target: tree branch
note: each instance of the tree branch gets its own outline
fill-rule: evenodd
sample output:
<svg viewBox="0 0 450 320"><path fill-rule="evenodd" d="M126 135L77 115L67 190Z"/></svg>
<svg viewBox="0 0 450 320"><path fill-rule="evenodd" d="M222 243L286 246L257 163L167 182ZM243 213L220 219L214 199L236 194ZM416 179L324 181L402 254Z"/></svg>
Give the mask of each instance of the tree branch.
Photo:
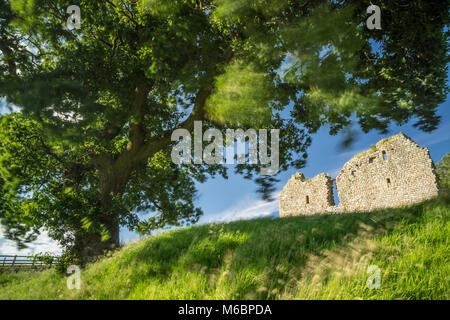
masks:
<svg viewBox="0 0 450 320"><path fill-rule="evenodd" d="M177 128L182 128L191 131L194 129L194 122L204 120L205 112L204 108L208 98L212 92L212 88L203 88L198 92L194 106L192 111L188 118L177 126ZM141 156L143 160L147 159L157 152L163 149L163 148L171 143L171 136L174 129L166 131L161 135L153 137L147 142L143 148L143 151Z"/></svg>
<svg viewBox="0 0 450 320"><path fill-rule="evenodd" d="M3 54L8 65L10 74L12 75L16 75L17 73L17 68L13 58L13 53L11 49L8 45L1 41L0 42L0 50Z"/></svg>
<svg viewBox="0 0 450 320"><path fill-rule="evenodd" d="M121 9L115 4L112 1L108 0L104 0L109 4L115 9L117 9L132 22L137 26L141 26L140 25L135 19L122 9ZM121 3L123 4L122 0ZM128 9L127 11L129 11Z"/></svg>

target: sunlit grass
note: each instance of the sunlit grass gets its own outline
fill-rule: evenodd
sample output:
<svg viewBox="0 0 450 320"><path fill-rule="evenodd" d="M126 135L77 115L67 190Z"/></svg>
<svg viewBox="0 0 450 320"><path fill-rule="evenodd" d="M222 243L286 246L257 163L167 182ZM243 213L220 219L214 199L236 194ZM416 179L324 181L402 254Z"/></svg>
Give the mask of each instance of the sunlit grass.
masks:
<svg viewBox="0 0 450 320"><path fill-rule="evenodd" d="M51 270L35 273L12 273L0 274L0 299L450 299L450 293L449 204L448 198L442 198L415 206L365 213L325 215L276 219L261 219L214 225L203 225L165 233L140 242L129 244L120 250L83 269L81 275L81 290L67 290L66 277ZM366 269L370 265L377 265L381 271L381 289L368 289L366 283L369 276Z"/></svg>

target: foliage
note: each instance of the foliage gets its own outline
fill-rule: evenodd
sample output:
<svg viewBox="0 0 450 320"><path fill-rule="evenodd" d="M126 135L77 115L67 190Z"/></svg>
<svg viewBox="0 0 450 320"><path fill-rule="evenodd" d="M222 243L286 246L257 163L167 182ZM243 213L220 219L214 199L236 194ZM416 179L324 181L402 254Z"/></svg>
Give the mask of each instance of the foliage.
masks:
<svg viewBox="0 0 450 320"><path fill-rule="evenodd" d="M203 225L169 232L127 245L119 251L81 270L81 291L67 290L66 278L55 271L46 271L38 273L0 274L0 299L224 299L406 299L410 300L427 299L449 299L448 276L450 269L448 250L448 235L450 231L450 198L439 198L415 206L364 213L334 214L273 219L260 219L215 225ZM377 265L381 271L381 290L371 290L366 287L368 265Z"/></svg>
<svg viewBox="0 0 450 320"><path fill-rule="evenodd" d="M39 262L41 262L47 265L51 265L55 262L55 257L49 253L40 253L33 255L33 260Z"/></svg>
<svg viewBox="0 0 450 320"><path fill-rule="evenodd" d="M439 177L439 183L441 187L442 188L450 190L450 153L447 153L442 159L441 161L436 163L436 171Z"/></svg>
<svg viewBox="0 0 450 320"><path fill-rule="evenodd" d="M220 165L174 165L170 160L171 134L176 127L192 130L194 121L203 119L205 126L214 126L223 131L230 127L246 126L258 129L281 129L280 154L280 170L304 166L311 134L326 124L332 135L347 127L356 119L365 132L373 129L385 131L390 122L401 124L414 117L418 119L417 126L426 131L433 130L440 123L434 109L445 100L448 56L448 17L449 1L410 1L407 6L393 0L382 2L383 30L377 31L365 29L365 12L371 1L211 0L62 0L0 0L0 96L19 108L20 112L2 116L0 127L0 218L8 237L22 247L44 229L65 247L89 255L101 252L119 244L119 226L147 234L164 226L196 223L202 212L195 205L195 184L217 174L227 177L227 167ZM259 166L237 165L236 172L256 182L264 198L270 198L276 178L259 176ZM66 8L70 5L80 5L82 22L80 29L68 30ZM137 212L150 211L149 218L144 220Z"/></svg>
<svg viewBox="0 0 450 320"><path fill-rule="evenodd" d="M68 267L72 265L83 266L85 262L80 260L77 256L72 253L67 251L61 255L56 257L50 253L41 253L33 255L33 260L41 262L46 265L51 265L61 274L66 274Z"/></svg>
<svg viewBox="0 0 450 320"><path fill-rule="evenodd" d="M84 266L85 261L81 261L78 256L68 251L67 251L57 258L56 265L56 270L61 274L67 274L68 267L73 265L80 266Z"/></svg>

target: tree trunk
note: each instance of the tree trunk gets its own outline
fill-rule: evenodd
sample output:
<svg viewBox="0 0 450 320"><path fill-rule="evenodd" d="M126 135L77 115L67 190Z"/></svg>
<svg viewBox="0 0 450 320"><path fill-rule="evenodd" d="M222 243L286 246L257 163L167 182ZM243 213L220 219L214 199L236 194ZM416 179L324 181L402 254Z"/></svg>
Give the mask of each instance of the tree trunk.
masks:
<svg viewBox="0 0 450 320"><path fill-rule="evenodd" d="M107 221L105 220L101 222L107 227L109 234L110 238L102 242L102 235L98 232L94 233L88 232L80 232L76 233L75 238L74 253L84 262L88 262L92 259L98 256L102 255L107 251L114 250L120 246L119 229L119 224L116 217L109 216L112 218Z"/></svg>
<svg viewBox="0 0 450 320"><path fill-rule="evenodd" d="M75 253L84 261L88 261L97 256L102 255L106 251L112 250L120 246L119 225L119 218L116 213L111 212L112 202L113 195L119 196L123 193L129 178L130 169L126 172L117 170L111 170L109 167L109 170L99 171L100 182L99 187L99 193L98 212L95 216L95 222L103 225L107 228L109 235L109 239L102 241L102 236L99 231L95 232L80 232L75 237Z"/></svg>

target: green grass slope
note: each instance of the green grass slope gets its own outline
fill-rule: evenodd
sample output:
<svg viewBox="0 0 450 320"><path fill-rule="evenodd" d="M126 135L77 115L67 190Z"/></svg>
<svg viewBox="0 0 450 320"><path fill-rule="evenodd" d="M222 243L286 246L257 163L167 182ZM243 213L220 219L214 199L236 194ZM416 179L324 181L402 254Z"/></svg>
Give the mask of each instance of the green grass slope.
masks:
<svg viewBox="0 0 450 320"><path fill-rule="evenodd" d="M67 290L66 277L53 270L32 273L10 273L0 274L0 299L450 299L449 274L450 200L446 197L409 207L377 211L370 213L336 214L276 219L262 219L215 225L202 225L161 234L137 243L129 244L120 250L81 270L81 290ZM366 273L369 265L376 265L381 272L381 289L369 289L366 283L372 273Z"/></svg>

